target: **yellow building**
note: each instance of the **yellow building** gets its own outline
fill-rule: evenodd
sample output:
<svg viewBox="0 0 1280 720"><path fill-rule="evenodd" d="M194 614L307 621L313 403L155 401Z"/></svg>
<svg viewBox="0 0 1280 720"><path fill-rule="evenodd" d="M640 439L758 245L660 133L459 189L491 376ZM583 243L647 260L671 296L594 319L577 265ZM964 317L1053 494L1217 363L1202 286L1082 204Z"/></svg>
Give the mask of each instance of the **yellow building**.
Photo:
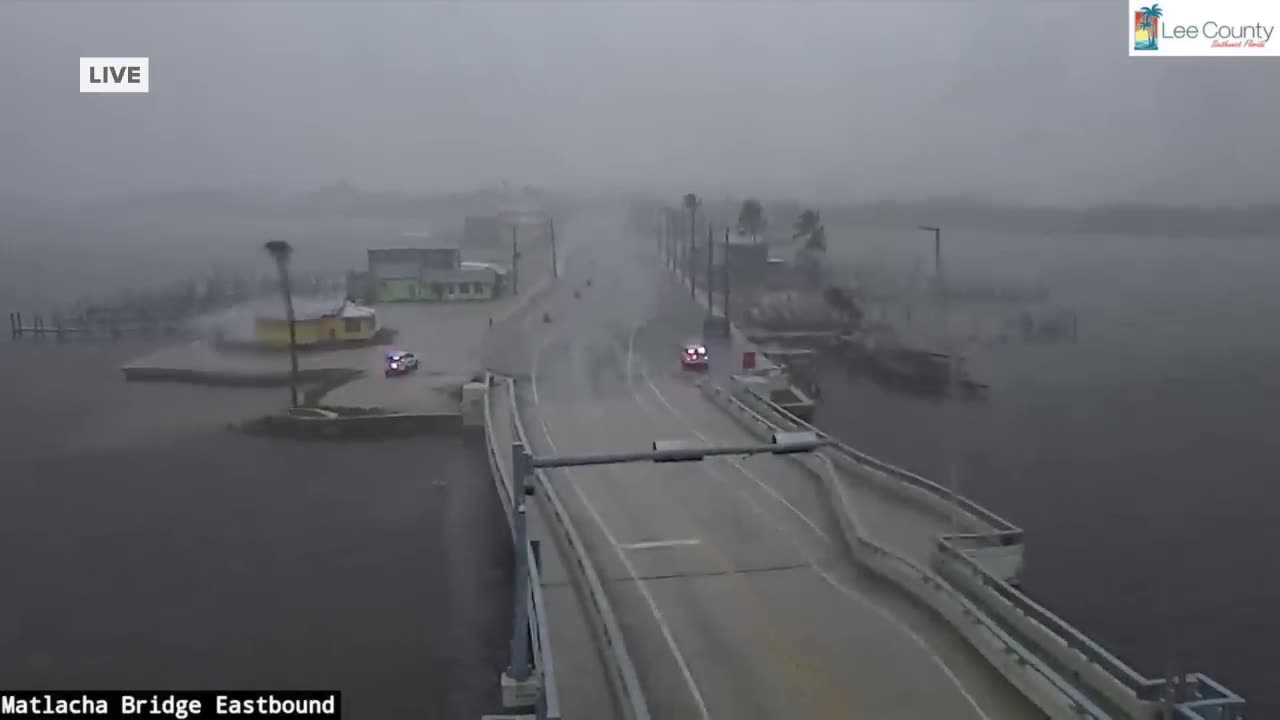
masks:
<svg viewBox="0 0 1280 720"><path fill-rule="evenodd" d="M295 299L295 334L297 346L303 347L327 344L367 341L373 338L377 330L376 314L373 309L347 302L335 306L331 303L301 303ZM259 314L254 321L254 337L263 346L283 348L289 345L289 323L281 311L274 314Z"/></svg>

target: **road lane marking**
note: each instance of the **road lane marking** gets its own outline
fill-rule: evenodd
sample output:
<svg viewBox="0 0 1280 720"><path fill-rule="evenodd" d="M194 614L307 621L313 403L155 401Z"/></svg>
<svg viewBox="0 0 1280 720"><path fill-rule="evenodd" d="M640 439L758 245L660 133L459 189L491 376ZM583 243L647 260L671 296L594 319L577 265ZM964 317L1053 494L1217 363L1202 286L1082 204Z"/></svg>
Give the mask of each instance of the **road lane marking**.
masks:
<svg viewBox="0 0 1280 720"><path fill-rule="evenodd" d="M841 582L810 558L809 563L813 570L835 589L851 599L858 601L908 637L948 679L981 720L991 720L989 716L968 691L955 673L926 640L889 610L862 593ZM792 532L763 510L753 498L739 489L740 494L754 510L767 520L805 556L809 558L809 553ZM736 461L729 462L784 504L820 535L830 543L829 537L819 529L815 523L790 503L776 493L751 472ZM640 372L650 389L664 406L697 437L706 443L711 442L703 435L680 413L675 409L653 382L642 366ZM828 458L827 466L831 482L839 482L837 470ZM635 331L634 327L628 349L628 368L630 364ZM722 477L713 467L704 468L713 476ZM724 480L729 486L738 487L734 482ZM855 526L861 527L855 514Z"/></svg>
<svg viewBox="0 0 1280 720"><path fill-rule="evenodd" d="M701 544L701 540L697 538L680 539L639 542L621 545L623 549L634 551L696 545Z"/></svg>
<svg viewBox="0 0 1280 720"><path fill-rule="evenodd" d="M665 617L658 606L646 582L640 575L606 524L595 506L580 489L569 472L564 472L565 478L576 496L590 514L640 592L681 672L683 679L698 710L702 720L711 720L711 716L701 692L688 663L675 638ZM559 453L558 448L541 413L539 413L539 424L547 441L553 452ZM536 370L531 373L536 384Z"/></svg>
<svg viewBox="0 0 1280 720"><path fill-rule="evenodd" d="M770 622L759 623L755 636L760 640L775 664L775 669L787 678L793 690L813 703L815 714L822 717L852 717L850 702L843 685L836 682L820 665L810 661L809 657L798 650L785 635L780 635ZM748 600L757 615L767 618L772 615L765 602L741 574L732 571L733 563L712 542L706 546L706 552L712 561L721 567L725 576L733 577L743 582L744 598ZM627 384L634 401L651 420L658 420L658 412L645 401L635 387L633 374L628 373ZM627 367L631 368L637 324L632 327L628 342L628 356ZM812 561L807 552L801 551L806 567L811 566ZM710 472L701 462L696 464L702 472ZM717 475L711 474L723 485L725 481ZM615 352L621 349L615 344ZM777 664L777 658L785 661Z"/></svg>
<svg viewBox="0 0 1280 720"><path fill-rule="evenodd" d="M822 530L820 526L773 488L743 466L739 461L729 458L728 462L743 473L765 492L782 504L807 525L820 537L828 543L832 542L830 536ZM659 401L704 443L711 444L710 440L703 435L676 410L658 389L645 369L641 366L640 373ZM632 370L634 353L634 341L640 324L636 324L632 328L629 336L626 362L628 383L635 395Z"/></svg>

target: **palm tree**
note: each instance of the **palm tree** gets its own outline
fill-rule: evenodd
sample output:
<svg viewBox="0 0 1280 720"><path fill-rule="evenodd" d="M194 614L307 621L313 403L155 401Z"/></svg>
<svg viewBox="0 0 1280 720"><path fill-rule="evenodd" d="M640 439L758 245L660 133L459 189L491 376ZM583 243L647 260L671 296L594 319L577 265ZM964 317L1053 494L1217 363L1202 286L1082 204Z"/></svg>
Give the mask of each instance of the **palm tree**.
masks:
<svg viewBox="0 0 1280 720"><path fill-rule="evenodd" d="M827 249L827 243L824 226L819 225L810 232L804 246L804 250L813 253L825 253Z"/></svg>
<svg viewBox="0 0 1280 720"><path fill-rule="evenodd" d="M283 296L289 332L290 375L291 407L298 407L298 377L299 373L296 340L295 315L292 301L290 277L288 267L293 251L292 247L287 241L279 240L267 241L264 246L269 255L273 258L276 264Z"/></svg>
<svg viewBox="0 0 1280 720"><path fill-rule="evenodd" d="M1142 24L1139 26L1148 30L1148 37L1147 44L1150 49L1157 49L1157 38L1153 28L1157 20L1163 16L1163 12L1157 3L1153 3L1153 5L1148 7L1144 7L1139 10L1142 15Z"/></svg>
<svg viewBox="0 0 1280 720"><path fill-rule="evenodd" d="M797 218L793 226L794 231L793 238L794 239L811 235L821 224L820 213L816 210L805 210Z"/></svg>
<svg viewBox="0 0 1280 720"><path fill-rule="evenodd" d="M818 225L809 233L804 245L801 250L797 259L808 275L810 282L816 284L820 278L820 256L825 255L827 245L824 226Z"/></svg>
<svg viewBox="0 0 1280 720"><path fill-rule="evenodd" d="M747 199L742 203L738 218L738 223L741 228L752 236L753 241L757 240L758 233L765 227L765 220L761 203L754 199Z"/></svg>

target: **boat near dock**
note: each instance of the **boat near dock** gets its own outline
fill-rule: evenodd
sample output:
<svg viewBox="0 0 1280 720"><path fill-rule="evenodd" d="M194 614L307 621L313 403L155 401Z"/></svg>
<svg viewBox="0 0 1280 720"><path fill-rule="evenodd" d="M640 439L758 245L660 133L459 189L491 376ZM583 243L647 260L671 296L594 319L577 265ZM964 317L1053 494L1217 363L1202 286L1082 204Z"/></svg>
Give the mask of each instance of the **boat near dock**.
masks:
<svg viewBox="0 0 1280 720"><path fill-rule="evenodd" d="M841 338L841 348L844 361L849 371L865 373L873 382L889 388L909 391L934 396L944 396L956 393L969 397L982 396L989 386L973 377L963 357L955 354L904 344L887 328L874 328L868 331L848 334Z"/></svg>

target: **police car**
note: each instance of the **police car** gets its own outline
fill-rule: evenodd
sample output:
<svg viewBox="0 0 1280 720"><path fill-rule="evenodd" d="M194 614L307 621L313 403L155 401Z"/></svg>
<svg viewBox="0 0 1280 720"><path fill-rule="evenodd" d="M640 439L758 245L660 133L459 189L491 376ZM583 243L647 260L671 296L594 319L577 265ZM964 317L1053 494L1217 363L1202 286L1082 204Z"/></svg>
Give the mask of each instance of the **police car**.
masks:
<svg viewBox="0 0 1280 720"><path fill-rule="evenodd" d="M396 350L388 353L386 357L385 368L384 373L386 377L405 374L419 368L419 360L413 353Z"/></svg>

